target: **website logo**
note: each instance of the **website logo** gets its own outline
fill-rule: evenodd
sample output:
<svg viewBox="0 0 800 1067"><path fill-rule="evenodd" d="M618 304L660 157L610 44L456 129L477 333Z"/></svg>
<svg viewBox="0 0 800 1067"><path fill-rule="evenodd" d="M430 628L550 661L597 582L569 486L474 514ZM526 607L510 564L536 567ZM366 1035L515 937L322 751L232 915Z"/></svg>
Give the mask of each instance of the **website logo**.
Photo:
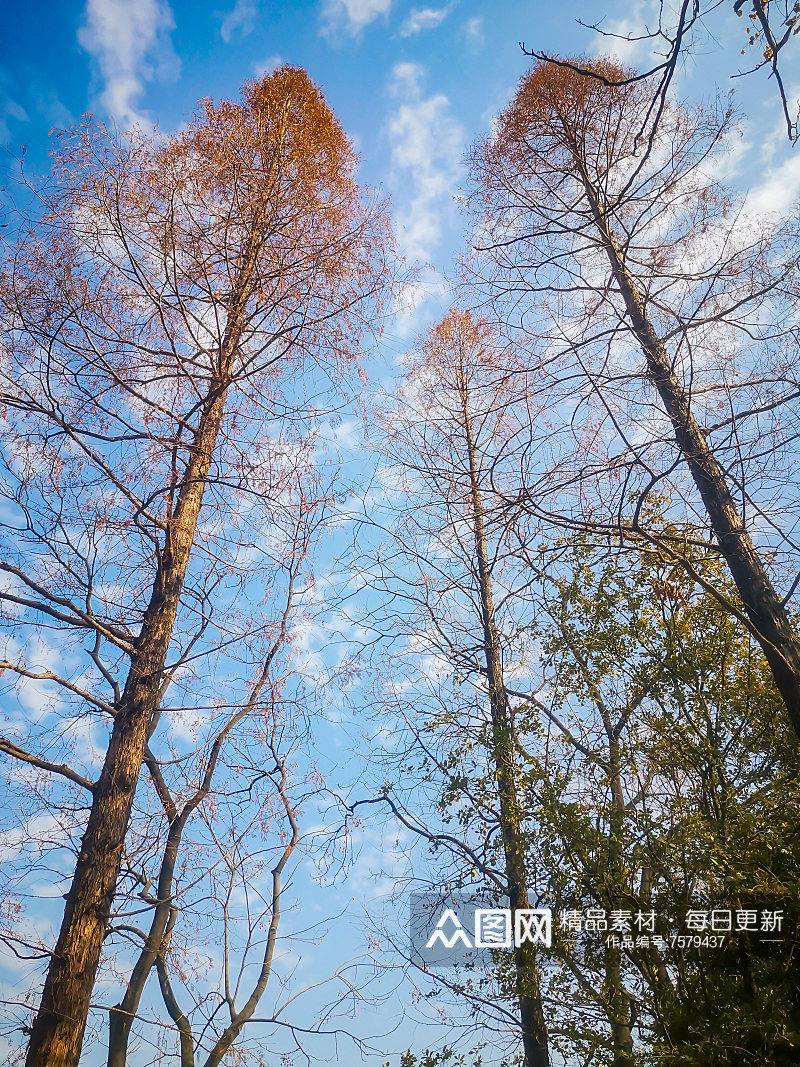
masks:
<svg viewBox="0 0 800 1067"><path fill-rule="evenodd" d="M492 964L492 952L501 951L509 952L526 944L548 948L552 945L552 913L550 908L513 909L504 907L487 907L486 901L471 897L458 897L433 894L412 894L410 922L412 953L422 963L432 966L456 966L462 964Z"/></svg>

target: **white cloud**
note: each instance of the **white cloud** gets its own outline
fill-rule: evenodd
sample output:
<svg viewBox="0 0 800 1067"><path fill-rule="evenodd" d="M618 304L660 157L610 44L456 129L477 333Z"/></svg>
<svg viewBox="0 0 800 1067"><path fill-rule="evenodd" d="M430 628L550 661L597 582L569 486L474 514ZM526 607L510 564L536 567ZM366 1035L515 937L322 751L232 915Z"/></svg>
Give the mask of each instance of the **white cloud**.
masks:
<svg viewBox="0 0 800 1067"><path fill-rule="evenodd" d="M293 665L296 671L312 682L318 682L324 680L325 663L321 650L328 646L330 639L330 634L324 625L309 619L296 619L291 631L293 655Z"/></svg>
<svg viewBox="0 0 800 1067"><path fill-rule="evenodd" d="M6 92L11 83L11 77L0 67L0 142L7 143L11 137L7 119L11 119L21 122L29 122L29 117L25 109Z"/></svg>
<svg viewBox="0 0 800 1067"><path fill-rule="evenodd" d="M775 158L776 154L781 155L785 153L788 141L785 118L775 105L775 95L768 95L761 102L761 117L748 121L744 129L749 133L752 128L759 153L762 167L771 164ZM800 81L788 85L786 92L786 98L789 104L790 113L796 114L800 109Z"/></svg>
<svg viewBox="0 0 800 1067"><path fill-rule="evenodd" d="M649 53L654 41L644 36L644 27L651 24L651 16L653 12L653 0L636 0L632 3L625 3L625 16L616 19L598 21L598 28L603 32L596 35L592 50L594 54L612 57L621 63L631 63Z"/></svg>
<svg viewBox="0 0 800 1067"><path fill-rule="evenodd" d="M421 83L424 76L424 69L420 64L413 62L398 62L393 69L389 88L391 96L396 97L407 95L419 96L421 89Z"/></svg>
<svg viewBox="0 0 800 1067"><path fill-rule="evenodd" d="M63 841L65 835L60 814L55 812L46 812L31 817L26 822L0 832L0 862L5 863L15 858L27 849L35 850L43 842L50 843Z"/></svg>
<svg viewBox="0 0 800 1067"><path fill-rule="evenodd" d="M453 2L441 8L413 8L403 25L400 32L400 37L409 37L422 31L435 28L444 20L453 8Z"/></svg>
<svg viewBox="0 0 800 1067"><path fill-rule="evenodd" d="M56 683L43 679L21 678L17 679L17 689L19 704L25 710L30 721L39 722L48 714L61 706L64 692ZM63 671L62 658L58 648L50 643L42 635L35 635L29 641L25 665L35 673L59 673Z"/></svg>
<svg viewBox="0 0 800 1067"><path fill-rule="evenodd" d="M278 54L273 54L262 61L256 62L253 66L253 73L256 78L262 78L267 74L271 73L279 67L283 65L284 61L282 57Z"/></svg>
<svg viewBox="0 0 800 1067"><path fill-rule="evenodd" d="M40 93L36 102L37 112L42 115L51 127L65 129L75 124L75 118L53 91L45 93Z"/></svg>
<svg viewBox="0 0 800 1067"><path fill-rule="evenodd" d="M366 26L381 16L387 16L391 8L392 0L323 0L322 15L323 24L320 32L326 35L337 31L344 30L354 37L359 35Z"/></svg>
<svg viewBox="0 0 800 1067"><path fill-rule="evenodd" d="M485 37L483 31L483 25L484 21L482 15L468 19L464 25L463 30L465 36L470 43L479 46L485 44Z"/></svg>
<svg viewBox="0 0 800 1067"><path fill-rule="evenodd" d="M393 332L399 341L404 342L418 333L425 318L429 316L431 303L434 302L440 309L440 315L444 314L451 299L451 288L447 281L435 270L424 270L413 282L406 285L395 298L393 309Z"/></svg>
<svg viewBox="0 0 800 1067"><path fill-rule="evenodd" d="M94 57L104 84L100 100L108 115L123 127L128 128L138 124L150 125L148 118L136 108L146 80L176 78L180 63L172 49L169 36L175 24L168 0L87 0L84 16L84 25L79 29L78 39L82 47Z"/></svg>
<svg viewBox="0 0 800 1067"><path fill-rule="evenodd" d="M746 209L749 214L776 213L784 216L795 206L800 198L800 156L793 154L776 168L769 170L763 181L749 192L746 201Z"/></svg>
<svg viewBox="0 0 800 1067"><path fill-rule="evenodd" d="M29 121L29 116L23 107L10 98L5 98L4 103L4 110L8 116L20 121L25 122Z"/></svg>
<svg viewBox="0 0 800 1067"><path fill-rule="evenodd" d="M258 10L257 0L236 0L235 6L225 15L221 23L220 32L223 41L229 43L236 34L241 38L248 36L253 31Z"/></svg>
<svg viewBox="0 0 800 1067"><path fill-rule="evenodd" d="M422 90L423 68L416 63L402 62L393 67L389 91L399 104L387 123L391 150L392 184L397 194L402 190L407 195L395 196L398 206L395 214L399 238L408 257L413 260L430 260L441 236L443 222L453 213L455 191L459 181L465 134L452 115L448 98L443 93L425 97Z"/></svg>

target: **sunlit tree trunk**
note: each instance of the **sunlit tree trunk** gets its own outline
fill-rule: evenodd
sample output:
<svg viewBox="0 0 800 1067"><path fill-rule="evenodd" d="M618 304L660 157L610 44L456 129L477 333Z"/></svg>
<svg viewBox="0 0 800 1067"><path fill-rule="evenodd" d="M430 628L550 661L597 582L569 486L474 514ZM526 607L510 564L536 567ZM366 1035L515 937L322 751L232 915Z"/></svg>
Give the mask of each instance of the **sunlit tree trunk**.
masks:
<svg viewBox="0 0 800 1067"><path fill-rule="evenodd" d="M514 736L500 653L487 548L478 464L470 414L468 384L462 367L460 373L460 389L470 482L471 507L483 634L483 643L491 720L491 760L496 774L498 794L498 817L501 829L509 900L513 915L520 909L530 908L524 834L521 827L523 814L517 779ZM543 1010L535 946L528 939L513 948L525 1067L549 1067L548 1034Z"/></svg>
<svg viewBox="0 0 800 1067"><path fill-rule="evenodd" d="M120 700L102 770L94 789L90 812L57 941L46 978L40 1008L34 1020L26 1062L27 1067L70 1067L78 1062L95 979L121 865L125 839L151 721L159 703L165 665L209 471L222 419L231 364L240 337L242 308L247 296L248 280L244 276L232 297L225 349L220 355L218 376L212 380L184 474L173 515L167 527L161 557L125 687Z"/></svg>
<svg viewBox="0 0 800 1067"><path fill-rule="evenodd" d="M646 357L648 377L657 391L674 429L676 443L688 466L742 601L771 669L796 734L800 737L800 640L791 625L785 607L774 588L730 491L726 478L692 412L688 394L677 378L663 343L649 318L642 294L603 212L598 191L589 176L576 145L575 160L585 188L594 221L637 338Z"/></svg>
<svg viewBox="0 0 800 1067"><path fill-rule="evenodd" d="M19 678L43 677L26 662L25 640L48 618L79 650L65 676L46 674L70 698L114 721L98 781L1 738L0 753L69 779L91 793L91 806L28 1048L27 1067L76 1067L123 860L123 852L144 754L174 672L191 657L194 685L207 684L198 665L212 654L206 596L239 567L241 493L263 500L283 493L280 476L270 483L274 428L280 438L292 410L317 419L293 381L307 359L334 385L357 356L391 277L389 223L383 206L365 197L353 176L357 160L346 135L304 70L285 66L243 87L241 101L202 102L196 117L175 135L155 141L139 131L114 138L89 120L68 136L55 156L53 183L29 198L37 207L18 219L18 233L0 267L0 295L6 332L0 364L3 444L13 453L43 452L37 463L3 467L0 494L12 507L0 520L0 570L22 583L19 590L0 582L0 604L14 602L23 654L1 665ZM132 1010L115 1018L129 1032L143 975L160 955L170 916L162 909L128 1002ZM47 750L62 735L61 723L34 731ZM204 495L214 483L214 508L203 508ZM213 510L213 517L197 539L200 516ZM177 826L168 847L178 847Z"/></svg>

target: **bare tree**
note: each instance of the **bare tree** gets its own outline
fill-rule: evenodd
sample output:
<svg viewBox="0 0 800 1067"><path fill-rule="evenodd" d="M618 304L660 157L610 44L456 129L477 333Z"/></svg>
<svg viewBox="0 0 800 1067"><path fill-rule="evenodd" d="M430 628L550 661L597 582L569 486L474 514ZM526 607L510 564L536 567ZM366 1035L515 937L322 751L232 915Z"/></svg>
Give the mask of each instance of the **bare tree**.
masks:
<svg viewBox="0 0 800 1067"><path fill-rule="evenodd" d="M645 82L654 87L638 137L648 138L651 122L656 125L666 105L672 81L680 62L691 54L694 43L705 34L713 36L715 19L728 12L742 18L747 11L747 19L744 24L745 36L741 56L758 52L755 64L748 70L738 72L731 77L740 78L766 68L774 82L783 113L789 141L798 139L797 101L788 98L780 66L787 56L781 54L800 31L800 8L794 0L732 0L713 0L705 5L699 0L683 0L675 11L665 10L664 0L660 0L655 27L644 25L640 32L634 31L626 35L603 29L601 21L589 27L604 37L630 42L647 42L659 58L648 70L629 76L609 76L582 62L566 60L538 51L529 51L522 45L523 51L534 58L568 68L587 77L599 79L609 86L617 87L635 82Z"/></svg>
<svg viewBox="0 0 800 1067"><path fill-rule="evenodd" d="M734 580L744 609L717 593L760 642L796 733L800 736L800 642L785 607L799 582L790 580L784 596L775 588L798 563L793 529L798 501L792 488L799 391L795 363L798 244L796 221L749 218L746 206L735 205L711 175L732 116L665 105L650 146L637 143L636 134L651 103L646 87L622 78L627 72L606 61L597 61L597 80L542 61L523 79L515 99L500 118L496 134L473 151L479 235L475 279L510 330L530 349L540 404L547 395L550 416L533 429L521 495L548 520L669 543L669 534L642 521L656 493L671 497L699 527L706 525ZM684 472L690 476L697 498L690 496Z"/></svg>
<svg viewBox="0 0 800 1067"><path fill-rule="evenodd" d="M261 762L270 761L272 767L243 766L244 744L237 749L239 787L218 799L216 813L206 817L208 830L217 845L217 858L207 849L203 852L212 874L203 888L217 908L223 954L220 989L205 997L206 1006L182 1003L176 976L185 968L172 966L172 960L180 957L173 944L180 932L180 922L190 920L189 910L173 897L156 952L147 943L136 965L140 975L148 964L155 967L164 1005L178 1032L181 1067L193 1067L197 1061L209 1067L223 1063L249 1022L272 1022L255 1014L271 979L280 926L284 873L303 841L297 813L304 796L294 796L288 764L298 740L285 736L291 729L284 720L284 713L292 714L289 701L280 696L280 686L273 683L268 692L253 693L253 706L241 712L250 713L259 700ZM117 1044L109 1046L109 1062L124 1064L126 1051ZM242 894L248 902L246 918L239 917L233 899ZM242 920L247 928L243 937L237 927ZM236 960L236 945L243 940L240 957ZM269 884L265 891L261 886L266 872ZM229 807L222 819L218 808ZM280 1007L274 1021L280 1025ZM209 986L211 975L206 975L204 985ZM169 872L163 865L159 875Z"/></svg>
<svg viewBox="0 0 800 1067"><path fill-rule="evenodd" d="M394 522L389 545L378 554L371 577L375 588L390 591L393 620L387 624L395 642L408 641L408 664L394 685L382 679L392 694L384 714L403 710L414 740L404 766L421 754L442 791L436 804L455 828L436 832L430 812L419 810L419 795L411 812L392 789L384 797L405 827L453 857L457 880L473 876L493 894L507 895L513 913L530 908L531 874L528 868L526 837L531 814L522 803L513 713L504 676L522 634L521 625L512 623L514 599L504 566L514 534L507 508L498 505L490 477L515 464L522 422L513 412L518 402L527 416L524 378L498 360L486 325L456 308L421 340L419 358L410 364L398 405L391 405L383 417L379 447L389 462L387 477L397 477L407 502ZM504 987L519 1021L509 1024L519 1032L526 1067L541 1067L550 1063L537 948L525 938L514 948L511 972ZM484 767L477 784L462 775L461 756ZM414 666L426 676L418 680L420 689L432 687L430 717L423 714ZM480 997L468 998L478 1008Z"/></svg>
<svg viewBox="0 0 800 1067"><path fill-rule="evenodd" d="M181 1067L228 1062L266 1064L295 1052L308 1063L315 1059L310 1043L329 1040L374 1052L374 1045L340 1017L352 1014L367 999L376 968L368 952L354 952L337 964L325 964L315 946L326 937L330 918L308 906L309 887L319 896L318 874L331 838L319 816L329 807L331 792L315 753L319 717L314 710L330 698L330 687L339 683L338 668L315 692L300 669L291 631L278 649L278 629L274 655L255 682L246 705L237 710L238 721L218 749L211 791L200 803L179 844L179 864L173 867L167 848L157 869L159 882L172 871L169 916L153 963L163 1004L160 1013L152 998L141 1000L137 1017L138 1043L129 1045L128 1060L137 1062L150 1044L162 1056L178 1056ZM153 917L149 933L139 929L134 936L143 947L132 976L141 981L161 900L152 897ZM115 927L131 931L125 913L115 916ZM297 606L302 612L302 591L296 587ZM165 778L170 771L169 760L160 763ZM164 1011L173 1024L165 1026Z"/></svg>
<svg viewBox="0 0 800 1067"><path fill-rule="evenodd" d="M286 431L353 359L388 275L386 218L382 206L366 201L353 178L355 154L320 93L301 69L283 67L259 82L245 84L240 102L206 103L184 131L157 143L137 134L116 140L89 124L71 133L60 147L52 188L36 192L39 214L20 219L0 279L6 341L2 355L3 441L3 605L17 634L34 634L45 625L74 659L68 668L43 675L72 699L112 722L110 738L97 779L9 741L6 754L67 778L90 794L90 809L64 914L31 1035L27 1064L63 1067L77 1063L141 766L167 690L177 671L196 663L203 646L221 648L236 635L211 625L209 604L241 561L235 540L252 494L263 501L281 493L270 481L269 453L302 449ZM42 678L28 641L6 657L6 667L21 679ZM311 368L303 390L297 375L306 361ZM58 731L44 744L58 746Z"/></svg>
<svg viewBox="0 0 800 1067"><path fill-rule="evenodd" d="M264 981L257 983L252 1005L232 1012L229 1033L220 1036L220 1059L252 1012L267 981L278 928L280 875L297 846L299 833L286 788L286 759L276 749L283 714L278 718L281 674L275 669L289 637L298 599L302 604L304 573L309 565L309 554L327 514L326 498L308 481L286 503L287 542L282 560L273 567L284 572L283 604L255 678L243 705L225 712L220 723L202 745L203 759L195 770L192 757L179 757L171 746L167 761L157 759L148 743L144 761L164 811L167 829L155 882L155 896L144 894L152 904L152 918L146 934L121 912L113 916L113 927L135 935L142 945L119 1004L110 1010L108 1067L123 1067L127 1061L129 1038L147 980L154 967L164 967L166 949L182 908L175 895L176 869L184 847L187 824L210 798L216 806L227 789L252 797L253 786L243 789L235 771L228 769L227 748L238 736L243 729L257 751L261 750L261 732L252 729L249 719L268 717L265 755L274 761L277 775L274 785L291 831L274 871L271 921L268 941L269 959L263 966ZM168 783L177 774L182 797ZM165 971L160 981L164 990L171 988ZM220 770L228 771L222 783L215 780ZM183 1049L185 1030L177 1017ZM140 876L144 886L150 882L145 869ZM214 823L213 811L205 817ZM222 925L229 920L225 910Z"/></svg>

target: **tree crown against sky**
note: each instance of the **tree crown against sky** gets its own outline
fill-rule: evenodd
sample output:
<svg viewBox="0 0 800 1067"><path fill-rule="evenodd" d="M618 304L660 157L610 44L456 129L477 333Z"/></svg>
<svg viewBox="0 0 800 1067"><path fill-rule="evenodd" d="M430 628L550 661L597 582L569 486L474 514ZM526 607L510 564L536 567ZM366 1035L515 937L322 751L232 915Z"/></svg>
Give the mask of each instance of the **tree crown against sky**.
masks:
<svg viewBox="0 0 800 1067"><path fill-rule="evenodd" d="M331 490L308 482L315 424L335 399L329 390L356 355L362 330L372 328L376 292L384 270L385 221L380 206L363 198L351 175L356 162L350 144L304 71L287 69L245 89L242 102L205 103L196 120L174 139L155 145L140 134L114 141L102 128L87 124L61 144L53 181L42 193L42 216L21 220L2 275L7 343L3 352L5 622L24 644L25 627L72 642L70 668L101 709L113 703L101 662L107 657L113 675L134 649L148 597L151 567L158 563L208 399L230 388L190 569L191 586L178 621L174 663L205 648L224 657L234 634L258 641L258 601L269 594L269 572L281 565L282 531L295 508L311 507ZM239 310L242 335L229 368L220 368L219 355L231 330L230 294L244 270L252 272L247 299ZM93 678L79 649L101 658ZM23 647L13 640L6 658L25 657ZM310 371L303 382L299 367L310 356ZM251 618L237 618L250 599Z"/></svg>
<svg viewBox="0 0 800 1067"><path fill-rule="evenodd" d="M470 489L470 438L478 466L491 588L499 608L495 635L508 688L531 896L559 908L643 909L680 922L687 909L705 901L758 903L790 900L795 837L778 815L795 789L793 741L766 664L746 629L659 547L619 548L613 537L530 535L525 508L513 509L504 493L504 478L515 473L528 369L505 360L497 332L456 309L419 341L397 401L389 403L379 447L395 479L387 504L393 537L376 556L373 591L388 592L382 632L375 612L365 620L387 643L376 689L386 776L381 798L405 828L431 845L430 890L480 892L490 901L502 900L504 880L498 774L492 761L490 683L483 660L481 578ZM692 1015L687 1007L708 976L702 960L683 963L679 953L606 953L602 944L574 943L563 929L541 963L545 1016L555 1050L628 1064L631 1045L649 1062L666 1063L671 1055L695 1056L734 1033L754 1049L786 1050L780 1032L791 1012L778 1004L791 984L791 950L770 966L752 959L760 995L774 1008L760 1038L754 1032L759 1006L732 1007L745 981L730 948L724 990ZM484 1025L516 1028L510 968L501 965L496 972L436 975L440 990L455 990ZM672 527L702 577L737 600L723 563L702 545L703 531ZM423 888L425 869L418 861L411 880ZM762 827L752 840L735 828ZM660 989L658 971L671 975ZM389 735L387 716L398 725Z"/></svg>
<svg viewBox="0 0 800 1067"><path fill-rule="evenodd" d="M455 308L419 338L396 397L386 398L374 439L388 484L397 492L374 517L364 516L366 528L386 522L385 539L364 567L364 579L376 601L376 611L361 620L385 651L376 688L377 715L399 727L386 756L388 775L382 798L409 831L430 844L438 866L438 885L449 890L478 887L492 899L509 898L512 907L527 908L536 880L529 881L520 829L524 818L517 793L513 733L504 680L525 650L524 609L513 552L516 543L515 516L498 497L491 480L516 467L518 437L526 415L525 373L510 354L497 352L495 331L468 311ZM538 1067L550 1063L536 955L530 946L516 951L503 980L468 981L463 991L477 1025L502 1028L504 1018L510 1024L509 1047L521 1038L526 1063ZM461 989L461 978L436 977L441 989ZM424 809L413 797L426 797Z"/></svg>
<svg viewBox="0 0 800 1067"><path fill-rule="evenodd" d="M775 96L783 113L788 139L793 142L798 136L797 106L791 91L787 92L784 76L788 68L787 45L790 52L794 46L792 39L800 32L800 8L791 0L735 0L731 3L715 0L705 6L698 0L683 0L679 6L665 5L663 0L659 0L655 19L635 28L629 24L618 29L604 29L602 20L591 27L604 37L613 52L613 41L649 42L655 55L649 69L639 72L605 72L576 61L564 60L540 51L525 52L535 57L577 71L613 86L642 81L648 84L652 103L638 136L645 134L647 122L652 117L657 121L666 102L670 87L680 62L693 53L703 35L720 25L720 16L731 12L739 17L748 16L743 26L745 39L739 38L739 55L747 57L742 68L731 74L731 78L743 78L767 67L770 80L774 82Z"/></svg>
<svg viewBox="0 0 800 1067"><path fill-rule="evenodd" d="M320 92L302 69L284 67L244 87L240 102L205 103L196 118L174 137L158 141L141 133L114 138L86 123L56 156L52 188L38 192L39 213L20 219L4 265L2 292L7 341L3 354L6 456L3 572L10 580L0 599L14 611L13 626L23 638L54 621L67 636L56 654L72 653L65 672L39 670L35 640L13 646L3 665L23 682L46 679L112 721L111 734L98 779L43 759L40 749L62 745L59 710L43 733L16 722L16 731L34 736L35 752L4 741L6 755L71 779L92 794L89 814L38 1014L32 1021L28 1063L77 1064L100 954L115 895L140 768L174 678L200 677L200 690L215 705L213 678L198 668L201 655L259 659L252 640L275 628L260 602L286 550L271 512L317 510L321 497L311 480L307 424L319 420L322 397L356 358L364 333L372 333L391 274L390 235L383 205L363 194L353 176L356 156ZM300 388L297 380L305 363L313 373Z"/></svg>
<svg viewBox="0 0 800 1067"><path fill-rule="evenodd" d="M634 537L659 537L640 522L651 494L662 493L699 529L707 522L711 539L732 570L747 617L770 662L796 730L800 735L800 646L787 617L782 590L791 595L798 562L794 531L796 504L792 491L798 384L794 368L798 266L796 217L762 218L744 227L746 207L735 210L711 173L730 115L675 105L666 106L646 143L634 134L651 106L647 88L640 82L591 79L571 68L540 61L523 79L516 97L500 117L495 134L473 150L474 206L478 223L471 279L508 333L527 347L552 416L532 430L529 470L521 473L520 493L549 522L581 525ZM597 70L624 72L605 61L596 61Z"/></svg>
<svg viewBox="0 0 800 1067"><path fill-rule="evenodd" d="M440 267L451 251L454 215L450 198L458 177L458 162L464 142L485 126L487 108L494 112L513 90L515 63L525 66L516 42L535 32L569 56L582 46L563 29L573 23L555 8L518 13L502 2L493 9L491 25L478 5L447 5L435 10L410 8L410 4L369 5L328 3L296 10L238 3L229 11L154 0L125 21L134 4L89 0L82 16L69 5L51 11L52 21L66 27L59 40L74 38L81 17L80 43L89 58L64 62L59 43L58 69L76 75L64 102L78 115L87 105L107 111L124 125L158 116L164 129L174 128L186 110L186 99L209 93L225 97L254 66L280 67L279 53L310 68L346 115L344 126L355 135L371 180L386 180L397 192L395 215L414 254L422 251ZM231 703L241 694L234 682L236 656L244 654L253 667L274 623L274 602L279 582L262 595L248 576L287 560L278 547L293 505L309 488L288 471L317 459L314 442L290 431L269 435L260 456L269 456L270 482L249 465L246 445L257 421L255 406L224 431L231 439L226 447L236 463L210 472L194 557L190 564L182 612L175 634L183 653L212 604L216 613L200 641L219 650L217 662L233 669L223 680ZM429 300L416 315L402 313L383 355L405 347L410 331L443 300L441 276L432 273L417 294ZM792 171L780 169L780 145L773 159L752 151L746 163L772 192L792 187ZM277 405L295 426L309 396L292 412L287 410L296 398L294 381L282 397L278 375L267 375L269 393L247 388L255 404ZM202 686L190 660L175 672L169 701L182 689L188 706ZM13 112L13 137L26 137L43 120L30 92L25 98L31 126ZM766 152L774 140L750 96L757 79L747 82L759 144ZM692 82L690 66L683 71L690 92L710 82L713 56L702 59L702 77ZM15 75L3 87L15 98L28 91L27 75L14 63ZM513 484L520 465L508 451L509 463L492 471ZM225 571L227 611L223 620L215 567ZM338 719L327 736L326 755L340 743L342 731ZM222 518L231 501L236 535L228 541ZM327 384L327 373L311 371L308 394ZM162 61L174 29L175 67ZM120 597L108 582L101 592L117 599L106 615L119 610ZM37 35L37 58L47 56L48 35ZM336 625L320 628L316 638L340 637ZM496 531L511 529L510 516L498 513ZM354 465L364 463L360 441L349 454ZM230 644L233 633L246 633L247 648ZM146 559L151 545L141 533L139 559ZM242 535L252 543L246 552L232 542ZM351 711L336 692L336 714ZM145 582L135 591L140 608L146 599ZM113 562L123 572L124 545ZM64 78L54 77L48 84L64 90ZM110 553L100 561L112 577ZM89 86L88 64L92 63L96 82ZM89 753L83 769L91 768L97 757ZM133 575L134 566L126 562L123 578ZM388 361L377 373L395 373ZM150 517L163 519L151 501ZM176 78L165 92L163 77ZM260 629L244 620L257 616ZM626 61L642 66L642 55ZM328 593L336 586L325 574ZM267 562L264 544L272 538ZM337 558L334 580L342 570ZM62 116L47 119L65 125Z"/></svg>
<svg viewBox="0 0 800 1067"><path fill-rule="evenodd" d="M530 843L550 881L548 893L564 907L653 908L660 923L713 901L716 907L778 907L793 915L797 838L789 823L796 778L791 732L776 714L780 701L765 660L749 634L708 594L656 547L620 552L612 543L576 535L564 539L557 568L535 567L542 581L536 636L542 643L549 686L537 696L553 710L548 746L529 747L529 804L541 822ZM720 953L686 954L668 942L661 959L647 947L633 947L619 960L633 1011L626 1012L636 1030L643 1063L738 1062L741 1047L764 1062L782 1063L793 1054L795 1007L787 992L794 982L792 944L762 946L740 934ZM565 1050L599 1032L595 1008L603 1003L604 943L562 930L560 949L571 954L572 968L562 969L556 980L568 1024ZM691 546L692 530L679 529L704 576L731 586L722 563Z"/></svg>
<svg viewBox="0 0 800 1067"><path fill-rule="evenodd" d="M7 340L3 355L7 493L29 512L8 528L12 553L30 538L28 564L41 552L43 572L64 583L58 593L68 597L83 589L79 566L59 566L38 527L51 511L106 540L98 557L110 572L92 591L103 602L104 591L133 597L128 607L108 604L118 644L130 646L146 591L131 575L148 560L174 509L180 468L186 463L208 398L230 387L232 402L221 423L222 443L209 476L209 515L198 548L220 535L215 548L234 567L247 564L234 538L214 524L222 508L242 530L283 493L302 493L296 470L308 462L308 429L326 410L326 393L356 356L361 333L374 322L374 301L384 273L385 222L379 205L365 201L351 175L355 162L351 146L305 73L289 69L246 87L243 102L206 103L198 119L165 145L151 144L141 134L116 142L92 125L79 130L63 147L42 217L21 221L3 273ZM230 294L245 270L252 275L240 316L242 336L229 367L221 369L218 356L230 327ZM307 356L313 369L304 383L297 372ZM64 553L69 554L69 530L63 530Z"/></svg>

